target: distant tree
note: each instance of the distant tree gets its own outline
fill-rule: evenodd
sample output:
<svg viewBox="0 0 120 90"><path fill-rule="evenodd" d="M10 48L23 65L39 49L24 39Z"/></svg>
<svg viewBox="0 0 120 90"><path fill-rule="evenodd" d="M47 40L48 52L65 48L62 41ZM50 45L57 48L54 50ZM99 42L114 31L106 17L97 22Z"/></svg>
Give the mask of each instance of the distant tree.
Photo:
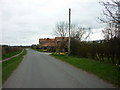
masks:
<svg viewBox="0 0 120 90"><path fill-rule="evenodd" d="M66 37L68 33L68 23L61 21L63 22L58 22L55 27L55 32L54 30L53 35L61 37Z"/></svg>
<svg viewBox="0 0 120 90"><path fill-rule="evenodd" d="M89 37L91 33L91 28L88 28L80 27L74 24L71 24L71 35L70 36L76 39L81 41L82 40L87 40ZM69 24L63 21L58 23L57 23L55 27L55 32L54 30L53 35L57 36L58 37L67 37L69 32L68 33L69 25Z"/></svg>
<svg viewBox="0 0 120 90"><path fill-rule="evenodd" d="M73 37L73 38L78 40L80 41L84 40L82 41L86 41L89 37L91 33L91 28L77 27L79 26L73 25L71 27L71 37Z"/></svg>
<svg viewBox="0 0 120 90"><path fill-rule="evenodd" d="M74 24L71 24L71 31L70 35L71 33L70 37L75 39L71 39L74 40L82 41L82 40L85 41L88 39L91 33L91 28L86 28L80 27ZM62 37L63 39L62 43L61 41L58 47L56 47L60 49L58 50L61 51L63 50L64 52L64 48L65 48L67 43L65 42L64 41L64 37L67 37L69 32L68 33L69 29L69 24L65 22L61 22L57 23L55 27L55 32L54 30L53 35L57 36L58 37ZM71 47L72 49L73 44ZM78 43L76 41L74 42Z"/></svg>

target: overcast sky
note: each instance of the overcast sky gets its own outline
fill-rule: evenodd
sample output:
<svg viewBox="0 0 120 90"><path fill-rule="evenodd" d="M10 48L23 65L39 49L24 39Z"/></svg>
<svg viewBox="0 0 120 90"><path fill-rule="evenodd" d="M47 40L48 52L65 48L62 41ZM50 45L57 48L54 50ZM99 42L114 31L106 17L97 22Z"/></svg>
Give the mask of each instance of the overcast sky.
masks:
<svg viewBox="0 0 120 90"><path fill-rule="evenodd" d="M87 27L91 27L93 32L93 33L90 38L90 40L98 40L103 38L101 31L104 26L103 24L97 22L97 17L98 17L102 14L102 10L103 10L102 6L98 3L100 0L0 0L0 29L2 32L2 42L0 42L1 44L16 45L25 45L38 44L39 37L40 38L53 38L52 34L55 29L55 26L57 22L62 21L68 21L68 11L70 7L71 9L72 15L72 23L76 24L79 26Z"/></svg>

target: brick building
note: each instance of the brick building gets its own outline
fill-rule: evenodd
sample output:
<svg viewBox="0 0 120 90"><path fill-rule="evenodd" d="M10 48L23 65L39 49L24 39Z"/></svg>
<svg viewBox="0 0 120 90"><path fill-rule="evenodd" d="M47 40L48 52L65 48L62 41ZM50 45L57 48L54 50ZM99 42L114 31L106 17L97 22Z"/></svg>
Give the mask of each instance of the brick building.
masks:
<svg viewBox="0 0 120 90"><path fill-rule="evenodd" d="M53 38L40 38L39 41L39 47L42 49L50 51L67 51L68 39L70 38L66 37L57 37Z"/></svg>

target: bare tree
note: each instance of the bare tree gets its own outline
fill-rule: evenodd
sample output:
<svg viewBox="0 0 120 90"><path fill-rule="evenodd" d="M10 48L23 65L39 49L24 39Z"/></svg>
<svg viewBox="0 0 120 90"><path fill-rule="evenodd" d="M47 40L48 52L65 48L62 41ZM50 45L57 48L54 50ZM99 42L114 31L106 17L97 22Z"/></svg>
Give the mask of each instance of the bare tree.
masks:
<svg viewBox="0 0 120 90"><path fill-rule="evenodd" d="M75 25L72 25L71 28L71 37L73 37L73 38L78 40L80 41L84 40L82 41L86 41L89 37L91 33L91 28L87 28L79 27Z"/></svg>
<svg viewBox="0 0 120 90"><path fill-rule="evenodd" d="M91 28L88 28L80 27L74 24L71 24L71 34L70 32L71 35L70 36L75 38L76 39L81 41L82 40L87 40L91 33ZM56 24L56 28L53 34L53 35L61 37L67 37L68 35L69 24L65 22L60 22Z"/></svg>
<svg viewBox="0 0 120 90"><path fill-rule="evenodd" d="M119 37L120 37L120 1L118 0L112 0L108 1L103 1L99 3L104 7L104 9L103 13L104 17L98 19L101 21L101 22L109 24L114 24L112 26L114 27L109 27L109 31L108 29L108 28L103 31L103 34L110 34L107 36L112 35L111 38L112 36ZM106 32L110 31L111 32L107 33Z"/></svg>
<svg viewBox="0 0 120 90"><path fill-rule="evenodd" d="M60 22L56 24L56 27L54 33L53 33L55 36L66 37L68 33L68 23L64 22Z"/></svg>
<svg viewBox="0 0 120 90"><path fill-rule="evenodd" d="M104 35L105 40L108 40L113 38L117 36L117 30L114 24L113 23L109 23L108 27L103 30L102 31L102 32Z"/></svg>
<svg viewBox="0 0 120 90"><path fill-rule="evenodd" d="M65 41L65 37L69 36L68 35L69 25L67 22L61 21L63 22L58 22L55 27L55 31L53 33L54 36L61 37L60 40L56 41L57 46L56 49L57 47L57 52L65 51L65 49L67 46L67 42Z"/></svg>
<svg viewBox="0 0 120 90"><path fill-rule="evenodd" d="M58 43L60 44L56 44L58 45L57 48L58 49L60 50L58 52L62 51L66 51L64 49L66 48L67 44L66 40L65 42L65 37L67 37L69 32L68 33L69 28L69 24L65 22L60 22L56 24L56 28L54 32L53 33L55 36L60 37L61 37L62 40L59 42L61 43L57 42ZM88 39L90 35L91 31L91 29L89 28L85 28L76 26L75 24L71 24L71 30L70 37L71 37L75 39L80 41L84 40L84 41Z"/></svg>

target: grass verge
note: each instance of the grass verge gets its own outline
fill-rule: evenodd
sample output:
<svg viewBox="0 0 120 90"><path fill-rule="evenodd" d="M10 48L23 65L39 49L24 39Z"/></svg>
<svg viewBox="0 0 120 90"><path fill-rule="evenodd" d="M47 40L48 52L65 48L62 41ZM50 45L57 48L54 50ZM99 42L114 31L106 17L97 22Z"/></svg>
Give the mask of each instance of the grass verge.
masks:
<svg viewBox="0 0 120 90"><path fill-rule="evenodd" d="M24 52L18 56L7 61L2 62L2 83L4 83L12 73L17 67L20 63L22 61L23 57L27 52L27 50L24 50Z"/></svg>
<svg viewBox="0 0 120 90"><path fill-rule="evenodd" d="M82 58L72 57L74 56L61 55L51 54L51 56L55 56L54 57L66 62L73 65L74 66L81 69L94 74L106 81L107 81L115 85L115 86L119 86L120 84L119 82L120 80L119 81L120 75L120 70L119 72L118 67L111 64L101 63L90 59Z"/></svg>
<svg viewBox="0 0 120 90"><path fill-rule="evenodd" d="M5 59L13 56L20 53L22 50L21 48L21 50L9 53L5 54L2 55L2 59Z"/></svg>

